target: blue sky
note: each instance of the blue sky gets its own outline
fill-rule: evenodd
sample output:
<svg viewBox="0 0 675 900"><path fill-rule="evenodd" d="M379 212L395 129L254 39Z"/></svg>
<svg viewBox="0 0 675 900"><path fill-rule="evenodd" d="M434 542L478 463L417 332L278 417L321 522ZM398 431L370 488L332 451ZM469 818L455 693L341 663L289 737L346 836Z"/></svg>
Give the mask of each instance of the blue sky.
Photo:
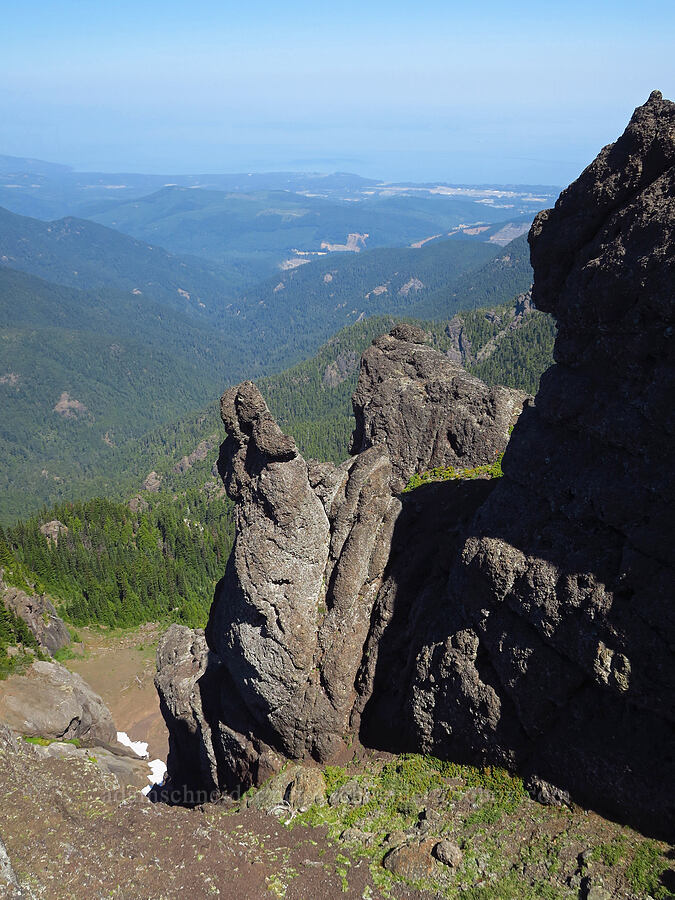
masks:
<svg viewBox="0 0 675 900"><path fill-rule="evenodd" d="M39 157L88 169L174 173L277 170L352 171L383 178L467 182L567 183L608 142L622 131L633 109L655 88L675 97L675 3L657 2L493 2L343 3L195 2L29 2L3 11L0 62L0 153Z"/></svg>

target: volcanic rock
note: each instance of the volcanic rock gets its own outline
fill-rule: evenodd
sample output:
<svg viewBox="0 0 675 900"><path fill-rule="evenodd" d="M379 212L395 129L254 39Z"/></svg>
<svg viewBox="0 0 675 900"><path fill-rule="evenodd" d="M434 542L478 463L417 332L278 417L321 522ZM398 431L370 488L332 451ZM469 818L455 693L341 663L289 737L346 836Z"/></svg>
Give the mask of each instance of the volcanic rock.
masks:
<svg viewBox="0 0 675 900"><path fill-rule="evenodd" d="M522 767L571 792L573 798L659 830L674 826L675 803L662 786L675 780L672 755L675 684L672 541L675 503L671 467L675 429L673 359L675 248L675 105L655 93L635 113L621 139L606 148L550 210L537 216L530 234L536 308L555 314L559 329L555 347L556 364L543 375L536 403L521 416L503 460L504 477L478 512L458 562L451 571L446 597L430 622L409 698L418 747L445 755L451 752Z"/></svg>
<svg viewBox="0 0 675 900"><path fill-rule="evenodd" d="M289 760L341 761L354 741L388 750L413 750L517 769L565 803L567 796L659 833L675 828L675 803L663 786L675 781L672 752L675 687L672 538L675 499L670 472L675 430L673 362L675 246L675 106L655 92L635 113L628 127L533 224L529 239L535 276L532 302L559 320L554 365L543 377L534 406L517 392L487 387L426 345L424 332L406 324L377 339L364 355L355 401L354 457L338 467L304 461L293 440L281 431L250 381L226 392L220 408L228 436L220 451L219 470L236 508L236 541L204 635L171 629L160 646L158 684L173 743L168 772L174 785L196 780L223 790L260 783ZM397 496L412 473L437 466L472 467L495 460L517 418L499 480L431 483Z"/></svg>
<svg viewBox="0 0 675 900"><path fill-rule="evenodd" d="M392 463L392 486L396 491L404 487L411 475L438 467L470 468L492 463L503 450L526 399L523 392L499 386L489 387L427 344L425 333L414 325L398 325L389 334L378 337L363 355L359 380L353 401L356 424L352 442L352 453L358 453L377 445L385 447Z"/></svg>
<svg viewBox="0 0 675 900"><path fill-rule="evenodd" d="M16 588L5 585L0 579L0 601L16 615L25 621L41 648L51 655L70 644L71 638L68 628L62 619L58 616L54 607L50 600L45 596L30 595Z"/></svg>
<svg viewBox="0 0 675 900"><path fill-rule="evenodd" d="M92 691L82 678L58 663L38 660L34 662L25 675L12 675L0 683L0 721L20 734L57 740L79 739L84 744L103 744L114 745L116 741L116 731L110 712L100 697Z"/></svg>

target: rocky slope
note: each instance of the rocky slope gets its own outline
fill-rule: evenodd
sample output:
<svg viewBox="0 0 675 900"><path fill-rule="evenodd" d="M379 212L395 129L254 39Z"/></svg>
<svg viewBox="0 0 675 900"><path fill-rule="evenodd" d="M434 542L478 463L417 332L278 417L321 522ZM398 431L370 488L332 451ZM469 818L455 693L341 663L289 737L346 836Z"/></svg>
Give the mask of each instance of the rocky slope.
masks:
<svg viewBox="0 0 675 900"><path fill-rule="evenodd" d="M356 400L355 456L338 468L306 462L277 426L254 386L247 382L223 396L222 413L228 436L221 449L220 470L229 494L237 503L237 543L215 599L206 635L173 627L159 648L157 682L171 735L171 783L220 790L261 782L287 759L341 760L354 740L389 749L420 749L447 758L499 763L528 772L535 792L551 796L556 783L583 801L662 833L674 824L675 810L663 786L672 782L673 621L669 598L673 580L670 552L673 500L668 468L673 448L673 222L675 218L675 106L655 93L635 113L623 137L608 147L534 224L530 236L535 277L533 301L559 320L554 365L544 377L534 406L526 406L507 450L501 482L451 481L396 495L413 471L425 466L475 466L502 449L523 396L491 390L423 345L419 333L397 330L365 352Z"/></svg>

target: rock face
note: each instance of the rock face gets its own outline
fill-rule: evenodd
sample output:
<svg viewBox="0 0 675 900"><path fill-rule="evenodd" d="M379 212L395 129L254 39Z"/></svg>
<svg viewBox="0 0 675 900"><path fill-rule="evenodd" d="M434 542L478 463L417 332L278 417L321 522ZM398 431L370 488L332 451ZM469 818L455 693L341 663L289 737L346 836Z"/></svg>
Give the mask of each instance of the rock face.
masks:
<svg viewBox="0 0 675 900"><path fill-rule="evenodd" d="M388 626L401 582L416 595L434 577L439 590L448 571L431 559L441 540L446 544L487 492L487 482L455 486L452 503L442 499L444 485L434 485L414 498L392 494L391 484L402 484L419 465L449 463L447 447L466 446L463 464L493 460L506 444L509 424L522 399L516 391L492 391L422 343L421 332L401 328L375 342L362 369L358 405L363 423L370 422L371 411L362 412L378 365L392 382L390 409L393 419L383 428L367 427L369 445L339 467L304 461L292 439L281 432L255 386L249 381L225 393L220 408L228 436L221 449L219 468L229 496L236 501L236 542L224 577L218 587L205 636L175 625L159 646L157 684L171 735L170 776L185 786L213 791L259 782L279 768L285 758L324 761L346 757L367 701L378 683L375 668L379 650L375 637ZM422 424L418 425L419 454L402 455L407 440L395 433L395 422L405 423L405 412L428 386L427 419L434 418L439 433L437 455L422 452ZM395 394L399 366L408 367L404 377L411 390ZM456 414L441 416L443 399L455 396ZM485 424L487 450L478 451L480 422ZM396 563L392 559L392 542L401 548Z"/></svg>
<svg viewBox="0 0 675 900"><path fill-rule="evenodd" d="M354 454L378 444L386 447L392 464L392 487L400 491L412 474L439 466L465 468L492 463L508 441L509 430L521 412L526 394L499 386L491 388L427 345L424 331L412 325L398 325L389 334L376 339L363 355L359 381L353 400L356 423L351 449Z"/></svg>
<svg viewBox="0 0 675 900"><path fill-rule="evenodd" d="M185 727L172 729L172 760L182 757L179 748L194 744L190 737L197 734L203 785L230 788L242 783L258 782L281 766L282 757L328 759L340 754L350 730L350 715L354 702L354 685L370 623L370 615L388 556L388 541L401 504L389 491L391 468L387 456L375 448L337 467L306 463L292 440L279 430L256 387L249 382L227 392L222 399L221 413L229 435L221 450L219 467L229 494L236 502L237 539L224 578L218 586L206 636L209 652L193 632L173 628L160 646L158 683L164 709Z"/></svg>
<svg viewBox="0 0 675 900"><path fill-rule="evenodd" d="M675 174L675 105L654 93L635 113L623 137L603 151L550 210L537 216L529 236L535 276L534 303L558 318L555 364L543 377L535 406L522 415L502 463L505 475L481 509L451 575L444 608L430 622L408 700L417 745L441 754L450 752L522 766L571 791L574 797L656 828L674 827L675 803L662 789L673 780L673 703L675 688L672 545L674 500L670 468L675 427L673 369Z"/></svg>
<svg viewBox="0 0 675 900"><path fill-rule="evenodd" d="M237 541L216 595L205 636L185 629L171 628L159 648L158 686L172 737L169 774L174 785L194 783L222 790L260 782L287 758L340 761L353 737L368 745L518 767L554 802L580 800L659 832L675 827L675 807L664 786L673 783L673 724L675 620L672 607L673 457L673 303L675 195L675 106L654 93L635 113L623 137L603 151L551 210L537 216L530 234L536 307L557 316L556 364L544 375L535 405L524 408L505 455L503 480L435 483L397 496L412 472L436 466L467 467L495 460L524 401L521 395L487 387L424 345L421 331L401 325L365 352L355 400L354 458L337 467L307 462L278 427L251 382L228 391L221 402L227 436L218 468L236 505Z"/></svg>
<svg viewBox="0 0 675 900"><path fill-rule="evenodd" d="M58 520L52 520L40 526L40 531L47 539L50 544L52 543L57 546L60 535L68 533L68 528Z"/></svg>
<svg viewBox="0 0 675 900"><path fill-rule="evenodd" d="M0 683L0 721L20 734L60 740L78 739L87 744L105 744L114 745L116 741L116 730L110 713L100 697L91 690L81 677L55 662L35 661L25 675L13 675Z"/></svg>
<svg viewBox="0 0 675 900"><path fill-rule="evenodd" d="M67 627L61 618L57 614L53 605L47 597L31 595L13 587L7 586L0 579L0 601L16 615L24 620L40 645L41 649L52 654L70 644L71 637Z"/></svg>

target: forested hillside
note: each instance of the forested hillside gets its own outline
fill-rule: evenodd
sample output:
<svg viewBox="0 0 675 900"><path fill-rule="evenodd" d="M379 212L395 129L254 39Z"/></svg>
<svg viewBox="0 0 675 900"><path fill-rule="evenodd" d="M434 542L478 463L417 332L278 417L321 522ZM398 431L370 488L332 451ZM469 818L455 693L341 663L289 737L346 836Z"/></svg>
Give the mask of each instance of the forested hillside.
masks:
<svg viewBox="0 0 675 900"><path fill-rule="evenodd" d="M0 207L0 263L59 284L84 290L110 289L144 298L157 300L175 309L206 320L213 320L249 281L238 277L236 270L225 271L215 264L194 258L180 257L88 220L71 218L48 222L14 214Z"/></svg>
<svg viewBox="0 0 675 900"><path fill-rule="evenodd" d="M106 499L62 503L0 532L0 566L21 586L49 592L59 603L62 614L76 625L94 622L110 625L131 625L150 620L204 624L215 582L222 574L234 535L231 505L214 470L222 430L215 401L203 411L160 428L120 455L136 476L136 487L125 481L130 502ZM338 462L346 458L353 424L350 399L356 384L360 354L375 336L391 328L396 319L381 316L351 325L326 343L313 358L276 375L258 379L259 388L280 425L294 437L303 455ZM465 360L472 371L485 374L488 381L533 390L543 369L550 365L555 325L550 317L535 310L520 298L498 307L464 312L442 323L423 323L435 347L453 354L459 329L471 347L471 356ZM54 520L65 526L55 542L41 532L40 526ZM152 467L155 475L153 490L139 490L140 482Z"/></svg>
<svg viewBox="0 0 675 900"><path fill-rule="evenodd" d="M320 327L322 341L343 327L368 317L386 314L417 317L446 318L459 309L473 306L487 296L494 302L504 302L530 285L531 275L526 242L521 237L502 250L490 245L475 242L446 240L417 249L389 248L358 254L334 255L284 273L247 292L240 301L242 313L263 341L276 337L275 353L284 346L287 361L297 361L312 354L317 348L314 338Z"/></svg>
<svg viewBox="0 0 675 900"><path fill-rule="evenodd" d="M233 532L231 503L220 499L207 500L203 492L187 491L176 501L169 495L151 496L133 507L103 499L64 504L45 513L65 526L55 542L39 531L45 514L7 530L3 538L31 573L37 587L59 601L61 613L76 625L94 622L106 625L130 626L147 621L178 621L193 625L204 624L215 582L221 576L231 548Z"/></svg>
<svg viewBox="0 0 675 900"><path fill-rule="evenodd" d="M316 353L319 346L344 325L385 313L412 316L422 307L440 321L483 298L500 303L529 285L530 273L525 239L518 239L503 249L464 240L436 242L418 249L398 248L331 256L276 277L228 306L221 316L207 315L191 297L168 302L163 294L129 291L129 271L120 282L108 267L117 240L137 242L97 226L61 233L62 223L49 224L6 214L10 226L0 239L13 244L27 267L43 271L57 256L63 279L95 284L112 277L115 285L81 290L70 285L51 283L5 265L0 267L0 391L4 414L0 434L4 464L0 480L0 521L10 521L46 503L95 495L124 496L135 490L150 469L146 441L157 428L202 407L206 399L218 397L229 384L277 372ZM143 261L157 250L139 244ZM103 245L89 243L93 234L104 237ZM337 426L326 422L324 434L331 434ZM113 251L106 241L113 235Z"/></svg>
<svg viewBox="0 0 675 900"><path fill-rule="evenodd" d="M49 283L24 273L0 266L0 398L3 414L0 426L0 452L4 458L0 478L0 517L6 521L43 502L52 502L58 497L77 497L79 484L94 480L96 491L106 492L116 486L114 480L122 470L116 465L116 449L203 403L205 397L218 395L223 385L260 371L261 361L253 356L255 345L244 345L179 311L164 307L159 301L102 291L87 292Z"/></svg>

